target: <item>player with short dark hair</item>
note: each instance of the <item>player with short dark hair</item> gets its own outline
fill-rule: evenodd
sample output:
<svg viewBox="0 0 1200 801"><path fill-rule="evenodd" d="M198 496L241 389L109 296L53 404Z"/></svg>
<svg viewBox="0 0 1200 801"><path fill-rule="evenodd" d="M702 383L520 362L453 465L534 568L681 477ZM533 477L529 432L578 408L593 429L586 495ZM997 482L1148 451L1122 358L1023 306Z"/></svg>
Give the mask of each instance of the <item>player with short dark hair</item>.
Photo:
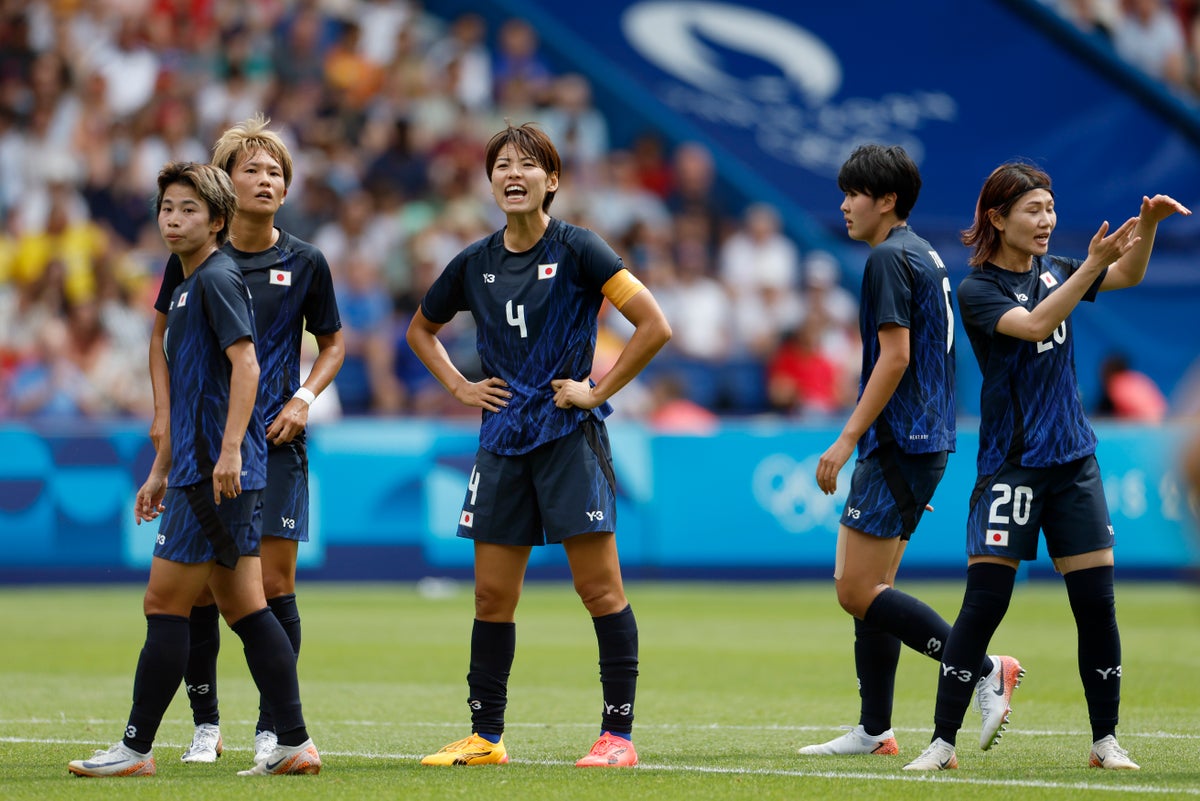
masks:
<svg viewBox="0 0 1200 801"><path fill-rule="evenodd" d="M261 492L266 483L266 445L263 418L255 404L260 372L255 352L253 308L237 265L221 251L238 204L229 176L208 164L170 163L159 173L156 205L160 230L168 249L179 258L183 279L172 295L164 340L170 395L168 447L158 447L148 478L136 494L135 517L138 523L162 517L143 604L148 630L135 673L132 707L122 741L88 759L69 762L69 771L80 776L152 775L157 771L151 748L161 721L183 677L189 651L189 616L195 597L208 584L223 617L242 640L251 674L274 713L280 742L273 759L244 774L318 773L322 764L303 720L295 666L287 636L265 602L258 553L261 528Z"/></svg>
<svg viewBox="0 0 1200 801"><path fill-rule="evenodd" d="M963 321L983 376L977 482L971 497L967 527L968 571L963 603L943 652L931 744L905 770L940 770L957 767L955 741L968 701L975 668L1008 609L1020 561L1036 559L1040 529L1045 535L1047 550L1064 581L1077 628L1079 671L1087 701L1093 741L1088 761L1093 767L1135 770L1139 767L1116 741L1121 679L1121 649L1116 617L1113 574L1114 536L1095 453L1097 439L1083 409L1076 378L1069 316L1081 300L1094 301L1098 292L1135 286L1144 277L1159 222L1172 214L1191 212L1169 196L1143 197L1140 213L1110 233L1105 221L1093 237L1084 260L1049 255L1049 241L1057 221L1050 175L1032 164L1010 161L993 170L980 191L972 227L961 238L973 250L969 263L974 269L957 288Z"/></svg>
<svg viewBox="0 0 1200 801"><path fill-rule="evenodd" d="M331 271L322 252L274 225L275 217L286 198L294 167L288 147L260 114L226 130L214 146L212 163L230 175L239 203L223 250L237 265L252 296L261 373L258 403L267 427L267 485L264 491L261 551L262 579L268 606L282 624L297 657L301 642L301 622L294 589L299 544L309 540L309 496L306 427L310 403L331 383L342 365L345 349ZM192 743L181 755L184 762L214 762L223 748L219 722L216 675L220 637L219 618L211 593L204 591L190 614L191 652L185 682L195 726ZM155 306L157 313L149 352L156 413L151 428L152 439L163 436L162 417L170 400L161 345L173 291L183 279L179 258L171 256ZM254 739L255 763L269 759L277 743L269 705L262 698ZM319 353L302 384L300 372L302 338L306 330L314 335Z"/></svg>
<svg viewBox="0 0 1200 801"><path fill-rule="evenodd" d="M562 164L552 141L529 123L500 130L487 144L485 165L495 202L506 215L507 226L458 253L427 292L407 331L408 344L439 382L462 404L482 409L480 443L458 525L458 536L474 540L475 602L468 681L473 733L421 760L426 765L499 764L509 760L503 740L508 678L515 651L515 614L532 546L562 543L577 591L592 618L598 643L603 702L601 736L577 766L633 766L638 760L631 736L638 665L638 629L623 587L615 539L615 476L604 418L613 411L607 400L636 376L670 338L670 326L650 292L626 269L620 257L595 233L548 216L548 209L559 184ZM486 378L470 382L452 362L436 334L458 311L470 311L477 327L477 349ZM600 307L606 299L636 327L612 368L594 384L590 381Z"/></svg>
<svg viewBox="0 0 1200 801"><path fill-rule="evenodd" d="M837 181L845 196L841 206L850 238L872 246L863 275L860 316L863 356L858 403L837 439L818 460L817 483L827 495L836 492L838 474L857 446L858 456L838 532L834 576L839 604L855 618L854 656L860 696L859 724L837 739L799 749L802 755L897 754L899 749L891 724L895 676L902 644L938 660L951 627L930 606L893 586L903 553L941 479L956 439L954 322L948 273L936 250L906 223L921 188L919 169L902 147L867 144L856 149L842 166ZM986 751L999 738L1010 713L1009 704L1021 667L1011 656L982 657L981 680L970 685L978 694L982 719L980 746Z"/></svg>

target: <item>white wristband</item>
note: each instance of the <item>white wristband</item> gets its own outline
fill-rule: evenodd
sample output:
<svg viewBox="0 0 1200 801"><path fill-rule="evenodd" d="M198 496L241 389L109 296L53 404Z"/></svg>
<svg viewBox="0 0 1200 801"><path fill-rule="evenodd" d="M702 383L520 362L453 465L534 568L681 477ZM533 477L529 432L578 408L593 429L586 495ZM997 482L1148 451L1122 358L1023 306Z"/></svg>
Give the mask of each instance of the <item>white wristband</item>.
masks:
<svg viewBox="0 0 1200 801"><path fill-rule="evenodd" d="M307 405L311 406L316 397L312 391L302 386L294 392L293 398L297 398L303 401Z"/></svg>

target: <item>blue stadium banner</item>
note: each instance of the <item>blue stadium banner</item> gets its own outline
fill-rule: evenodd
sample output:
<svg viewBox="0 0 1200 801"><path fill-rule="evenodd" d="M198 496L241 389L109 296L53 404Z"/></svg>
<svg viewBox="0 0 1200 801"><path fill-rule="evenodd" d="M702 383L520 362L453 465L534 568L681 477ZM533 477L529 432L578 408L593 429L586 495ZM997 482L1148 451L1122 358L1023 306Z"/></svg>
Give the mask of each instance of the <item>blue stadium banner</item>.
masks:
<svg viewBox="0 0 1200 801"><path fill-rule="evenodd" d="M618 540L624 566L630 577L805 578L831 576L837 527L852 466L845 467L835 496L821 494L813 478L818 457L838 433L836 428L771 421L726 424L709 437L656 434L639 425L615 422L610 426L618 484ZM412 420L356 420L320 426L311 433L312 541L300 548L300 571L307 578L409 580L429 576L470 576L472 545L455 534L477 445L476 426ZM154 528L133 525L133 499L153 459L143 426L92 426L54 431L0 424L0 530L0 581L95 581L143 579L153 550ZM1117 540L1117 561L1124 575L1175 577L1200 565L1200 553L1186 495L1175 472L1175 449L1183 439L1183 428L1101 424L1099 457ZM968 499L975 479L974 460L977 436L965 422L945 477L905 555L905 575L960 576L965 568L964 530ZM532 577L566 572L561 547L536 548L530 564ZM1043 549L1033 572L1053 573Z"/></svg>

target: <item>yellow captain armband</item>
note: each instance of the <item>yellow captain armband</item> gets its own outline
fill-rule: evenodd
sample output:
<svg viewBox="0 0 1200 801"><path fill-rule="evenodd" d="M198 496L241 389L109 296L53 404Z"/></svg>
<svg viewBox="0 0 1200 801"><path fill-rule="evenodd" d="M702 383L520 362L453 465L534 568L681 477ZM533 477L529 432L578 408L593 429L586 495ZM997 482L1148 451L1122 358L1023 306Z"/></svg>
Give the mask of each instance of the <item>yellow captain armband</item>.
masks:
<svg viewBox="0 0 1200 801"><path fill-rule="evenodd" d="M645 288L641 281L631 274L628 269L622 269L608 280L602 287L602 293L618 310L635 295Z"/></svg>

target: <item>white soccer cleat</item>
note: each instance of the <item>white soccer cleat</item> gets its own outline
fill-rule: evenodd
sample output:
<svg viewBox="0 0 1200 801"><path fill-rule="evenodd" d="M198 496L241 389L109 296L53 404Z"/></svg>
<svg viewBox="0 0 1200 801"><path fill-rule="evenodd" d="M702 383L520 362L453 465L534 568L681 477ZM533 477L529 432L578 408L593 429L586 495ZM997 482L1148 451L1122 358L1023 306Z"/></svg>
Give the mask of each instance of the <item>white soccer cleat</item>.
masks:
<svg viewBox="0 0 1200 801"><path fill-rule="evenodd" d="M939 738L935 738L929 745L918 757L904 766L902 770L911 771L938 771L952 769L957 769L958 765L954 746Z"/></svg>
<svg viewBox="0 0 1200 801"><path fill-rule="evenodd" d="M877 736L868 735L861 724L849 729L845 734L822 744L804 746L797 751L802 755L859 755L863 754L890 755L898 754L899 750L893 729L889 729Z"/></svg>
<svg viewBox="0 0 1200 801"><path fill-rule="evenodd" d="M254 748L254 762L257 764L264 762L274 751L278 744L275 732L271 731L259 731L255 733Z"/></svg>
<svg viewBox="0 0 1200 801"><path fill-rule="evenodd" d="M238 772L238 776L277 775L304 774L315 775L320 772L322 765L320 757L311 738L298 746L277 745L275 749L267 759L257 763L250 769Z"/></svg>
<svg viewBox="0 0 1200 801"><path fill-rule="evenodd" d="M1019 685L1026 671L1015 658L1008 656L994 656L989 656L993 664L993 669L988 675L980 679L977 684L974 701L981 714L980 748L985 751L990 749L1002 736L1008 722L1011 711L1011 699L1014 691Z"/></svg>
<svg viewBox="0 0 1200 801"><path fill-rule="evenodd" d="M195 727L191 745L181 754L181 761L187 763L213 763L221 756L223 749L223 743L218 725L212 724L200 724Z"/></svg>
<svg viewBox="0 0 1200 801"><path fill-rule="evenodd" d="M69 772L77 776L90 777L153 776L156 772L156 763L151 752L143 754L130 749L121 741L106 750L97 750L90 759L70 761L68 767Z"/></svg>
<svg viewBox="0 0 1200 801"><path fill-rule="evenodd" d="M1139 770L1141 766L1131 760L1126 750L1119 746L1113 735L1108 735L1092 744L1089 760L1090 766L1110 770Z"/></svg>

